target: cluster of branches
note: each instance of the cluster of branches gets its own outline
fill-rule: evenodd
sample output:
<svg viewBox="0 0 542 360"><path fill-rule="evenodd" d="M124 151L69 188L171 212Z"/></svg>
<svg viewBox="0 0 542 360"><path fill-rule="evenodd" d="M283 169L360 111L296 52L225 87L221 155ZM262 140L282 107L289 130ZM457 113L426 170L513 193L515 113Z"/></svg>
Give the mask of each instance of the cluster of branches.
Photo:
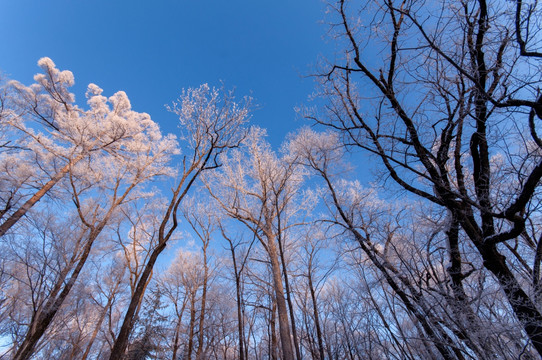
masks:
<svg viewBox="0 0 542 360"><path fill-rule="evenodd" d="M109 356L113 359L121 358L124 353L156 261L174 234L178 224L178 209L200 175L219 166L216 159L223 151L238 146L244 135L251 100L236 104L232 93L222 94L206 85L184 91L170 109L179 118L182 135L180 144L173 135L163 136L148 114L133 111L127 96L122 90L107 99L97 85L90 84L86 93L88 110L79 107L69 89L74 83L73 73L60 71L48 57L37 62L44 72L33 77L37 83L27 86L15 81L8 82L2 89L0 165L3 169L0 181L0 235L2 250L2 335L12 339L4 355L16 359L28 359L43 346L43 335L49 333L77 287L85 286L80 274L87 273L88 263L103 257L102 262L114 267L120 260L127 268L114 275L114 289L119 288L126 273L129 277L131 291L120 328L114 339ZM171 191L159 200L158 192L152 190L153 183L161 179L171 186ZM100 314L94 338L108 312L104 309ZM110 307L115 298L107 298Z"/></svg>
<svg viewBox="0 0 542 360"><path fill-rule="evenodd" d="M464 311L469 328L475 334L477 319L485 314L473 310L473 297L464 286L473 272L467 248L472 250L485 271L496 281L525 336L538 354L542 356L542 315L540 311L540 242L538 185L542 176L541 143L537 128L542 117L539 88L541 83L540 11L537 1L506 1L488 2L484 0L451 2L401 1L388 0L363 2L340 0L330 5L333 21L332 32L344 50L342 59L326 65L320 77L326 103L324 112L308 114L312 119L340 134L342 144L351 149L361 149L378 160L382 182L395 189L401 189L407 198L422 201L423 206L445 212L449 264L445 266L459 311ZM449 333L438 330L438 324L424 324L419 318L427 336L444 340L438 347L439 356L451 359L466 357L464 353L445 343ZM363 248L370 250L369 237L357 228L353 217L342 209L339 201L334 201L342 223ZM501 352L483 352L476 351L478 357L485 358ZM478 342L471 338L473 352Z"/></svg>

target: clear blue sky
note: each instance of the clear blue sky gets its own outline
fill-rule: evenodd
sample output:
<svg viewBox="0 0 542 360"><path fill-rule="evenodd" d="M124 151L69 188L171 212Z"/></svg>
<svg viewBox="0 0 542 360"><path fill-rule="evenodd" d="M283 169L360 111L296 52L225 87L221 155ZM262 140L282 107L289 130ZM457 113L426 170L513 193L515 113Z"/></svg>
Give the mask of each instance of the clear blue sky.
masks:
<svg viewBox="0 0 542 360"><path fill-rule="evenodd" d="M268 129L271 143L277 147L286 133L305 123L300 119L296 120L294 106L303 104L313 89L313 79L302 78L313 71L319 57L329 52L330 44L324 40L328 27L323 22L325 4L318 0L101 0L0 0L0 69L11 78L27 84L31 83L33 74L40 71L35 62L45 56L52 58L59 68L71 70L75 74L76 85L74 89L79 103L85 102L83 95L88 83L92 82L104 88L104 95L109 96L120 89L126 91L135 110L149 113L166 132L174 132L176 128L175 118L164 110L163 105L174 100L183 88L208 83L218 87L223 80L228 88L235 87L239 96L252 95L261 108L253 114L254 123Z"/></svg>

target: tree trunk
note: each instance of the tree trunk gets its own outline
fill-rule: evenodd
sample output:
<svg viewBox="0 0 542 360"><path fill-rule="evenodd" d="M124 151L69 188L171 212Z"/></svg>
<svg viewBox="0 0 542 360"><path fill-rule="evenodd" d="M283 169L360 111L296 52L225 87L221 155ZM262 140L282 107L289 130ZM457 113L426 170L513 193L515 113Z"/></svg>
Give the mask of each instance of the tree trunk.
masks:
<svg viewBox="0 0 542 360"><path fill-rule="evenodd" d="M477 316L472 309L467 295L463 286L463 278L461 253L459 249L459 229L460 225L456 213L452 211L452 216L450 228L446 232L448 242L450 266L446 268L448 274L450 278L453 295L448 301L452 309L452 312L455 317L454 321L458 324L462 336L460 336L469 348L480 358L491 358L492 350L486 336L480 337L480 324Z"/></svg>
<svg viewBox="0 0 542 360"><path fill-rule="evenodd" d="M281 346L283 354L283 360L294 360L294 353L292 347L290 328L288 318L288 312L286 302L284 295L284 290L282 282L282 277L276 246L276 240L273 236L269 236L267 245L271 264L275 296L277 305Z"/></svg>
<svg viewBox="0 0 542 360"><path fill-rule="evenodd" d="M180 312L177 312L178 307L175 305L177 317L177 322L175 330L175 334L174 338L173 349L172 360L177 360L177 355L179 347L179 338L180 330L182 323L183 314L185 310L186 304L186 297L184 297L183 302L183 304Z"/></svg>
<svg viewBox="0 0 542 360"><path fill-rule="evenodd" d="M195 316L196 312L195 305L195 288L191 294L190 307L190 312L189 333L188 337L187 354L187 359L190 360L192 355L193 349L193 342L195 323Z"/></svg>
<svg viewBox="0 0 542 360"><path fill-rule="evenodd" d="M272 304L270 316L271 316L270 320L269 329L271 339L269 348L270 358L273 360L277 360L277 349L276 326L276 300L273 296L272 303Z"/></svg>
<svg viewBox="0 0 542 360"><path fill-rule="evenodd" d="M308 277L308 283L312 302L313 308L313 312L316 330L317 334L317 338L319 351L319 360L325 360L325 355L321 330L319 318L319 314L314 286L313 285L311 268L309 268Z"/></svg>
<svg viewBox="0 0 542 360"><path fill-rule="evenodd" d="M283 249L281 236L279 235L277 239L278 241L280 258L282 266L284 277L286 292L286 298L288 305L290 315L292 332L293 338L294 347L296 352L296 359L301 360L301 356L297 339L297 335L293 305L291 299L291 293L289 285L288 277L288 273L285 261L285 258ZM280 221L279 223L279 229L280 227Z"/></svg>
<svg viewBox="0 0 542 360"><path fill-rule="evenodd" d="M202 354L203 350L204 332L205 313L206 307L206 301L207 289L208 277L207 254L206 250L208 245L204 245L203 249L204 271L204 276L202 292L201 306L199 326L198 343L198 347L196 353L196 359L201 359Z"/></svg>
<svg viewBox="0 0 542 360"><path fill-rule="evenodd" d="M527 294L523 290L518 282L506 264L505 257L499 253L494 245L485 245L481 250L482 256L484 260L484 266L496 276L517 318L523 326L525 331L538 353L542 355L542 316L535 305Z"/></svg>
<svg viewBox="0 0 542 360"><path fill-rule="evenodd" d="M242 310L241 288L240 277L241 275L238 270L237 266L237 262L235 253L235 249L232 243L230 241L230 247L232 258L234 270L236 286L236 293L237 313L238 325L239 347L239 360L245 360L244 347L244 331L243 326L244 324Z"/></svg>
<svg viewBox="0 0 542 360"><path fill-rule="evenodd" d="M137 310L145 292L146 287L151 276L154 265L159 255L165 248L165 242L163 242L154 249L144 270L137 284L136 289L132 297L127 311L125 315L121 329L112 349L109 359L114 360L122 359L128 344L128 339L136 318L137 316Z"/></svg>

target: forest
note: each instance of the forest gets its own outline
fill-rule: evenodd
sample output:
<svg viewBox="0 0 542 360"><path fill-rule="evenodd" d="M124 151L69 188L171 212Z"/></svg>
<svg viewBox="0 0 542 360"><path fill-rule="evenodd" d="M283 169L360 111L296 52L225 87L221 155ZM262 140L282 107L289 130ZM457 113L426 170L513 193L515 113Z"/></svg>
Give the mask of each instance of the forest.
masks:
<svg viewBox="0 0 542 360"><path fill-rule="evenodd" d="M85 101L75 102L73 72L59 68L48 56L38 60L40 71L29 86L3 76L0 87L0 359L161 359L320 360L395 359L399 360L536 359L542 358L542 202L542 138L539 134L542 117L542 13L537 1L508 0L502 1L336 0L327 5L328 38L336 47L335 57L321 60L311 72L315 93L297 112L311 123L287 135L278 150L268 142L266 129L251 124L256 102L227 88L207 85L187 88L167 108L178 120L178 132L166 135L148 113L134 111L125 91L107 94L97 84L88 84ZM370 165L370 172L360 172L360 164Z"/></svg>

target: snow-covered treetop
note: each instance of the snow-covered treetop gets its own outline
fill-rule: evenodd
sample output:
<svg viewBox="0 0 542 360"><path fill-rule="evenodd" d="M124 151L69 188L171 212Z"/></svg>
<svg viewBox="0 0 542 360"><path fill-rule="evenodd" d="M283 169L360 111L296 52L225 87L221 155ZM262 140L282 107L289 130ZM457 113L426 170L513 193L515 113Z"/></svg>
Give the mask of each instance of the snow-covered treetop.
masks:
<svg viewBox="0 0 542 360"><path fill-rule="evenodd" d="M53 61L48 58L42 58L37 62L44 72L34 76L35 83L28 87L14 80L9 84L18 96L15 101L19 116L12 119L12 125L29 135L38 143L49 152L68 158L84 153L105 149L110 153L123 150L141 152L150 151L153 143L163 139L159 127L147 113L140 113L132 110L130 102L125 92L119 91L108 98L102 95L103 90L95 84L90 84L86 93L89 110L84 110L75 103L75 96L68 90L74 83L74 76L70 71L57 69ZM168 136L168 142L172 153L176 152L173 136Z"/></svg>

